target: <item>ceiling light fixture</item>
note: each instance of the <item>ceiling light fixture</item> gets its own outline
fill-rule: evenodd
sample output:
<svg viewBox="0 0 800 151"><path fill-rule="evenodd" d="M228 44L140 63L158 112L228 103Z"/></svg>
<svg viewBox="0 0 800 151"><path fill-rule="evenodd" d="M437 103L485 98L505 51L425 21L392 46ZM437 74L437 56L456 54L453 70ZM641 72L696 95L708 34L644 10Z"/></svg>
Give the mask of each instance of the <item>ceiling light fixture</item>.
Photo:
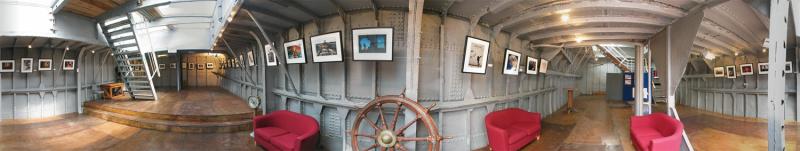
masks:
<svg viewBox="0 0 800 151"><path fill-rule="evenodd" d="M713 60L716 56L712 53L708 51L706 51L704 57L708 60Z"/></svg>
<svg viewBox="0 0 800 151"><path fill-rule="evenodd" d="M575 40L577 43L581 43L584 39L580 37L576 37Z"/></svg>
<svg viewBox="0 0 800 151"><path fill-rule="evenodd" d="M33 47L30 45L26 46L30 49Z"/></svg>
<svg viewBox="0 0 800 151"><path fill-rule="evenodd" d="M91 53L94 54L95 52L96 51L92 50Z"/></svg>
<svg viewBox="0 0 800 151"><path fill-rule="evenodd" d="M561 17L561 21L564 22L568 22L570 18L571 17L567 14L562 14Z"/></svg>

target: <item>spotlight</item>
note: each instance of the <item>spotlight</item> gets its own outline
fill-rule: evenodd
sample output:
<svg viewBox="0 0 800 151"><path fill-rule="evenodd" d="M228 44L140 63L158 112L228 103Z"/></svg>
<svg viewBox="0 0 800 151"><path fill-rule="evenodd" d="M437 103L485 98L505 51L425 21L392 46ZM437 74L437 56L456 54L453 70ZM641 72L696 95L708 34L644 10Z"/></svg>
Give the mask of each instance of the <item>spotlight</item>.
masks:
<svg viewBox="0 0 800 151"><path fill-rule="evenodd" d="M574 40L578 43L580 43L585 39L578 37Z"/></svg>
<svg viewBox="0 0 800 151"><path fill-rule="evenodd" d="M95 52L96 51L92 50L91 53L94 54Z"/></svg>
<svg viewBox="0 0 800 151"><path fill-rule="evenodd" d="M33 47L30 45L26 46L30 49Z"/></svg>
<svg viewBox="0 0 800 151"><path fill-rule="evenodd" d="M562 14L561 17L561 21L564 22L568 22L570 18L571 17L567 14Z"/></svg>

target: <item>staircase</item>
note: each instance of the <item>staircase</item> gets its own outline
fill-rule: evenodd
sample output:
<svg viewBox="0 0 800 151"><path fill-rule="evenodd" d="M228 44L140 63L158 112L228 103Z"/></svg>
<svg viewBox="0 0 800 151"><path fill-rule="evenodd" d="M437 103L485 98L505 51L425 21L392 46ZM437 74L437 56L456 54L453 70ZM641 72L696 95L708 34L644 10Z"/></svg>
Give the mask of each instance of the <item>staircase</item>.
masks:
<svg viewBox="0 0 800 151"><path fill-rule="evenodd" d="M634 61L629 59L624 55L622 50L621 50L617 47L606 46L596 45L596 47L603 51L603 55L624 72L631 72L630 67L632 67L635 62Z"/></svg>
<svg viewBox="0 0 800 151"><path fill-rule="evenodd" d="M158 71L155 53L151 51L149 52L141 51L130 15L112 18L100 23L102 31L105 37L112 49L112 53L115 59L118 73L126 85L127 91L134 99L157 100L157 96L154 85L152 80L154 76L161 76Z"/></svg>

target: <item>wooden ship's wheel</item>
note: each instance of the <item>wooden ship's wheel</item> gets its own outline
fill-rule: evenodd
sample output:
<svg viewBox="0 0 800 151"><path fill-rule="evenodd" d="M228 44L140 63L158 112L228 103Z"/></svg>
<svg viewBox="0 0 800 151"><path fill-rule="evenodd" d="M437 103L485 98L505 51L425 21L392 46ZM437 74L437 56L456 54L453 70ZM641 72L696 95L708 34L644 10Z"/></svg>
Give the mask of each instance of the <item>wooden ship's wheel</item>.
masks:
<svg viewBox="0 0 800 151"><path fill-rule="evenodd" d="M401 95L402 96L384 96L378 97L369 103L363 108L358 113L354 123L353 128L350 132L353 150L359 151L366 150L372 150L379 149L380 151L389 150L395 150L404 151L409 150L403 146L403 142L422 142L427 143L428 151L439 151L440 142L444 139L438 132L438 129L433 118L427 113L433 106L426 108L417 103ZM417 137L405 137L404 131L415 123L422 124L427 130L429 136ZM412 121L406 121L405 124L398 125L398 118L403 109L408 110L416 114L416 118ZM359 128L362 122L367 123L374 133L367 134ZM383 113L385 107L390 108L394 108L393 116L390 118L385 117ZM359 141L363 139L369 139L365 142L372 142L374 143L361 149ZM376 109L378 114L378 119L369 119L368 114ZM415 116L413 115L405 115L408 116Z"/></svg>

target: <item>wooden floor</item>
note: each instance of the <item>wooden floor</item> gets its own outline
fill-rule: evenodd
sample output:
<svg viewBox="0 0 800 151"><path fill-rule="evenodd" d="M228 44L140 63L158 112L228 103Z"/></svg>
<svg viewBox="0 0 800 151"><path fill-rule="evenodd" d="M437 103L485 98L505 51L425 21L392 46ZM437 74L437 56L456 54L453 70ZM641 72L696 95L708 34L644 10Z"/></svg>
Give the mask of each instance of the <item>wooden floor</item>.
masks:
<svg viewBox="0 0 800 151"><path fill-rule="evenodd" d="M210 87L206 88L190 88L184 89L179 92L175 90L158 90L158 101L148 100L132 100L128 99L120 100L110 100L104 99L89 102L92 103L101 104L105 106L140 112L175 115L221 115L242 114L246 113L251 114L253 110L248 107L247 102L235 95L223 89Z"/></svg>

